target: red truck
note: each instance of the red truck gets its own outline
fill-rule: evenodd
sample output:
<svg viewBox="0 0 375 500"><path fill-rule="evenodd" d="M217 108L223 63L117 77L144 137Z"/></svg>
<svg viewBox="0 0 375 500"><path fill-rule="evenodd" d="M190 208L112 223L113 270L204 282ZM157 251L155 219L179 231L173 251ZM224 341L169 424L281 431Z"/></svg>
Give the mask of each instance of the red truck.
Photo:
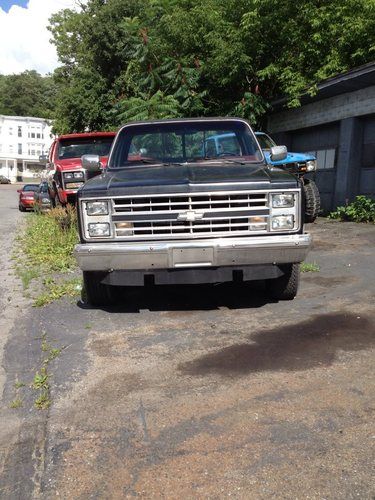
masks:
<svg viewBox="0 0 375 500"><path fill-rule="evenodd" d="M98 155L104 169L106 166L109 152L116 132L91 132L89 133L82 133L62 135L55 139L51 146L48 157L47 163L47 167L50 172L48 181L49 185L49 191L53 207L58 204L65 205L69 203L75 204L77 191L88 179L88 172L82 167L81 160L82 156L88 154Z"/></svg>

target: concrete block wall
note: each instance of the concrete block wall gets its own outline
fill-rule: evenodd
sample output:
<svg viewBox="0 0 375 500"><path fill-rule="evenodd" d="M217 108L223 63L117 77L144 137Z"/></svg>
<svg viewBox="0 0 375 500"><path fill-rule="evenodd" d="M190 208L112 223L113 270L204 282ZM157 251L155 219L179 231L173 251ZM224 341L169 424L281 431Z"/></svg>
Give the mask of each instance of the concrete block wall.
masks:
<svg viewBox="0 0 375 500"><path fill-rule="evenodd" d="M371 86L366 88L310 103L298 108L287 110L272 114L269 118L268 123L268 131L272 134L278 132L282 132L315 126L331 122L342 120L346 118L361 116L375 113L375 86Z"/></svg>

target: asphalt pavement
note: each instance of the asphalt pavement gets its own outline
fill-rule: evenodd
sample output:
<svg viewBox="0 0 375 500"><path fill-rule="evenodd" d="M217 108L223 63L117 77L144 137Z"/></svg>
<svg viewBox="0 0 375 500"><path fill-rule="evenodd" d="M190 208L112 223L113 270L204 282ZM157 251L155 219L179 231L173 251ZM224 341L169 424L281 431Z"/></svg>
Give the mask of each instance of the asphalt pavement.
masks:
<svg viewBox="0 0 375 500"><path fill-rule="evenodd" d="M110 309L93 309L79 301L64 298L43 308L32 308L12 270L11 256L15 231L27 216L18 213L14 186L0 186L0 233L1 263L0 278L2 369L2 395L0 441L0 498L142 498L335 499L374 498L374 422L375 272L374 259L375 225L330 222L322 219L306 228L314 234L314 248L306 260L319 266L319 272L303 273L299 296L292 302L271 302L266 299L260 282L251 286L209 286L160 288L121 296L120 305ZM51 405L48 410L36 410L32 382L46 355L42 342L62 351L48 366ZM16 398L22 400L20 408L9 408Z"/></svg>

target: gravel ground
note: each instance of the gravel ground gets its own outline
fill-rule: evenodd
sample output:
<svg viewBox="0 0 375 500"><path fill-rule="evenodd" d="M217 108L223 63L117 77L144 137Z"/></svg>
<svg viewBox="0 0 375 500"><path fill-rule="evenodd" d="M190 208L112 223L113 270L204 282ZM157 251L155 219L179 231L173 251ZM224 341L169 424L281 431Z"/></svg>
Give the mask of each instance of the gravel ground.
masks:
<svg viewBox="0 0 375 500"><path fill-rule="evenodd" d="M304 273L298 298L291 302L268 302L260 286L224 286L176 287L144 292L136 291L114 309L92 309L79 302L61 300L41 309L31 308L10 270L9 258L15 226L24 216L15 211L15 187L0 186L2 263L0 293L4 322L2 318L3 372L2 428L0 447L2 453L0 498L225 498L374 499L374 419L375 273L374 258L375 226L321 221L306 228L314 234L314 248L306 261L320 265L320 272ZM29 386L45 355L41 348L42 334L53 347L64 349L49 366L51 407L43 412L34 409L35 393ZM23 401L21 409L8 408L16 393ZM25 387L15 390L15 380L25 381Z"/></svg>

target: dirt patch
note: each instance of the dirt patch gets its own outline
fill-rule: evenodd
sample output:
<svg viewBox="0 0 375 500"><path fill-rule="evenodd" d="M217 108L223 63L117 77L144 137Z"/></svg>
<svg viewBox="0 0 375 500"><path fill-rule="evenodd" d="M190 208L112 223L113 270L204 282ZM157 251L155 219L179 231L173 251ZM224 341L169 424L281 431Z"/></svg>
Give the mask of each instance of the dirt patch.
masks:
<svg viewBox="0 0 375 500"><path fill-rule="evenodd" d="M330 277L326 277L318 275L311 275L313 274L307 275L307 274L303 276L304 281L315 284L322 287L329 288L333 286L344 285L342 284L352 283L356 281L359 281L357 277L342 276Z"/></svg>
<svg viewBox="0 0 375 500"><path fill-rule="evenodd" d="M338 245L334 243L325 241L323 240L314 239L313 242L313 249L316 250L328 251L336 249Z"/></svg>
<svg viewBox="0 0 375 500"><path fill-rule="evenodd" d="M338 350L351 351L362 350L375 345L375 325L370 319L349 314L340 313L315 316L310 320L296 324L261 332L251 336L251 343L236 344L179 365L179 369L182 374L200 376L210 374L220 374L226 376L232 376L264 371L291 371L306 370L318 366L330 366L334 361Z"/></svg>

